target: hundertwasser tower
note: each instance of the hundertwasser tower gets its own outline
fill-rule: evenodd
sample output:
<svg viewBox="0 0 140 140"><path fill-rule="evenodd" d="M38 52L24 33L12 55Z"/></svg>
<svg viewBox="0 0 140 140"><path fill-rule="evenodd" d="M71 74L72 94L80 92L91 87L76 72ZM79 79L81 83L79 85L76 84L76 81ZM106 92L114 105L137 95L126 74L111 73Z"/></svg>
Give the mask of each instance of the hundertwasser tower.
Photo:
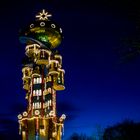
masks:
<svg viewBox="0 0 140 140"><path fill-rule="evenodd" d="M25 28L20 31L20 37L19 35L20 42L25 44L25 53L26 59L23 60L23 66L22 70L23 76L22 78L23 82L23 88L26 93L26 98L28 103L27 110L22 113L18 115L19 125L19 132L22 137L22 140L61 140L63 125L64 121L66 117L64 114L60 117L57 117L56 100L56 91L65 89L64 84L64 75L65 71L62 68L62 57L55 48L61 43L62 37L62 29L55 23L49 20L50 14L44 10L36 15L35 21Z"/></svg>

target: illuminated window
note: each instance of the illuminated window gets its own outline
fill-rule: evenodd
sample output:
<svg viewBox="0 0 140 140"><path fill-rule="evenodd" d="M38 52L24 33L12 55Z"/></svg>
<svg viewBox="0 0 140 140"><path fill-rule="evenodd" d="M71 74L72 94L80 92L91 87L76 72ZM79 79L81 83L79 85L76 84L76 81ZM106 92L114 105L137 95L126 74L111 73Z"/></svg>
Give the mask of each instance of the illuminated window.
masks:
<svg viewBox="0 0 140 140"><path fill-rule="evenodd" d="M51 102L52 103L50 99L49 101L49 105L51 106Z"/></svg>
<svg viewBox="0 0 140 140"><path fill-rule="evenodd" d="M36 90L36 96L38 96L39 92L40 91Z"/></svg>
<svg viewBox="0 0 140 140"><path fill-rule="evenodd" d="M37 83L37 79L35 78L34 77L33 83L36 84Z"/></svg>
<svg viewBox="0 0 140 140"><path fill-rule="evenodd" d="M39 104L39 108L41 108L41 101Z"/></svg>
<svg viewBox="0 0 140 140"><path fill-rule="evenodd" d="M39 91L39 96L43 95L42 94L41 88Z"/></svg>
<svg viewBox="0 0 140 140"><path fill-rule="evenodd" d="M39 110L40 106L39 102L38 101L37 106Z"/></svg>
<svg viewBox="0 0 140 140"><path fill-rule="evenodd" d="M34 109L36 109L36 103L34 103Z"/></svg>
<svg viewBox="0 0 140 140"><path fill-rule="evenodd" d="M37 85L39 82L39 78L37 78Z"/></svg>
<svg viewBox="0 0 140 140"><path fill-rule="evenodd" d="M35 109L38 109L39 107L39 103L37 103L39 102L35 103Z"/></svg>
<svg viewBox="0 0 140 140"><path fill-rule="evenodd" d="M51 106L51 100L48 101L48 106Z"/></svg>
<svg viewBox="0 0 140 140"><path fill-rule="evenodd" d="M33 96L35 96L35 90L33 90Z"/></svg>

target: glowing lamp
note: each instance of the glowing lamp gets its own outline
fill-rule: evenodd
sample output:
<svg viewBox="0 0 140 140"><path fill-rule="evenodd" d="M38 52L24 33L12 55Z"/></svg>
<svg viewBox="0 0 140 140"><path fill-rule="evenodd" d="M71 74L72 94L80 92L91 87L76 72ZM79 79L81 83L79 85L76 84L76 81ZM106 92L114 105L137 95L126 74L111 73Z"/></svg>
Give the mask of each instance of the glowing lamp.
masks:
<svg viewBox="0 0 140 140"><path fill-rule="evenodd" d="M39 110L35 110L35 115L39 115L40 113L40 111Z"/></svg>
<svg viewBox="0 0 140 140"><path fill-rule="evenodd" d="M18 116L19 121L20 120L22 119L22 115L20 113Z"/></svg>
<svg viewBox="0 0 140 140"><path fill-rule="evenodd" d="M27 111L23 112L23 116L25 117L29 114L26 112Z"/></svg>

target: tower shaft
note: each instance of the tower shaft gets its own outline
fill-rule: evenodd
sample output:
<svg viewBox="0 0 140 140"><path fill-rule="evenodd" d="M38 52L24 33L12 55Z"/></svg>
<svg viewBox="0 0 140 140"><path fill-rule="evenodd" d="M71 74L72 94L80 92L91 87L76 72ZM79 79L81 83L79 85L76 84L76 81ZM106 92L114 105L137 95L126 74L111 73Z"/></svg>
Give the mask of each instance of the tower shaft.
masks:
<svg viewBox="0 0 140 140"><path fill-rule="evenodd" d="M27 108L23 113L18 115L19 123L19 132L22 137L22 140L61 140L63 125L66 116L64 114L60 117L57 117L56 100L56 91L59 90L63 90L65 89L64 84L64 75L65 71L62 68L62 56L54 51L50 48L48 47L53 46L54 49L54 47L53 43L56 45L55 41L60 37L54 36L52 34L57 31L54 29L52 30L51 28L51 33L47 31L47 37L42 35L44 28L35 27L32 23L30 26L30 31L31 33L36 30L35 34L31 39L28 35L28 37L26 37L26 42L25 53L27 58L23 65L22 71L23 75L22 79L23 81L23 88L26 92ZM48 39L45 43L45 44L35 38L36 32L42 34L39 34L39 38L43 38L44 36L44 41L48 36ZM48 24L43 21L40 21L40 26L45 26L46 23L48 27ZM45 28L45 31L49 28L45 27ZM27 33L25 31L24 38ZM51 36L53 37L51 39L49 37ZM56 27L52 26L52 28Z"/></svg>

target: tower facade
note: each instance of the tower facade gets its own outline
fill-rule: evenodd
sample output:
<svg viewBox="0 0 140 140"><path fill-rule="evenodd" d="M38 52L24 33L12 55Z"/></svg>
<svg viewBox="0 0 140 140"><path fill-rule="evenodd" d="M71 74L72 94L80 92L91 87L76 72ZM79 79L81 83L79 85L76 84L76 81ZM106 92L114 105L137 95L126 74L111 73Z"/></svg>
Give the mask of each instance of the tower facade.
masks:
<svg viewBox="0 0 140 140"><path fill-rule="evenodd" d="M23 66L22 70L23 76L22 78L23 82L23 88L26 92L26 98L28 105L27 110L22 113L18 115L19 125L19 132L22 137L22 140L61 140L61 137L63 129L64 121L66 117L64 114L60 117L57 117L56 100L56 91L65 89L64 84L64 75L65 71L62 68L62 57L55 48L61 43L63 37L62 36L62 30L57 24L53 22L48 19L51 15L43 9L41 12L36 15L36 20L28 26L20 31L20 35L19 36L20 42L25 44L25 52L26 56L23 61Z"/></svg>

